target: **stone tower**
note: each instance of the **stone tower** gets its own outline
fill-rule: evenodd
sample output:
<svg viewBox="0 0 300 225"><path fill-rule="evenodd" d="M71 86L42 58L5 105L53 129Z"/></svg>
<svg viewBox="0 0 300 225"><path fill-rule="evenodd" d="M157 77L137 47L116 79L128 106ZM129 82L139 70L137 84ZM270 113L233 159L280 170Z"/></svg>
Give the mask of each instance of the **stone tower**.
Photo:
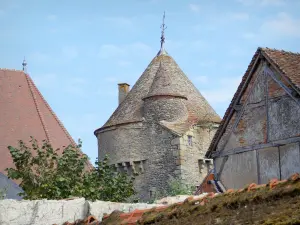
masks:
<svg viewBox="0 0 300 225"><path fill-rule="evenodd" d="M98 153L100 161L108 153L111 163L115 165L117 170L131 174L138 174L135 181L135 187L140 198L146 200L154 196L158 192L167 187L170 177L181 179L186 183L196 187L205 177L211 166L210 160L204 158L206 152L221 119L179 67L171 56L163 49L164 36L162 35L161 49L151 62L130 91L128 84L122 84L120 88L122 99L115 111L105 124L94 132L98 140ZM125 95L124 90L129 90Z"/></svg>

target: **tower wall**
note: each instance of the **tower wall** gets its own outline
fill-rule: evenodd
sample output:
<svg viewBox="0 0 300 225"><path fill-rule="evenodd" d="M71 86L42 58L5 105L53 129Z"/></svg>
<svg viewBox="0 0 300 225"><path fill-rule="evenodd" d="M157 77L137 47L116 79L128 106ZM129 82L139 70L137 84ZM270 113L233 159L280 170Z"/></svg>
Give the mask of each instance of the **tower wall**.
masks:
<svg viewBox="0 0 300 225"><path fill-rule="evenodd" d="M156 96L145 99L144 104L144 115L146 120L149 121L159 121L163 120L171 122L176 120L181 119L186 116L188 112L184 102L187 100L185 99L180 97L166 96Z"/></svg>
<svg viewBox="0 0 300 225"><path fill-rule="evenodd" d="M116 169L129 175L133 175L135 172L138 173L134 183L136 191L138 192L137 197L143 200L148 200L168 187L168 182L171 177L183 180L186 183L195 187L199 184L206 175L209 167L209 161L205 161L201 164L215 130L213 129L198 127L193 128L181 137L175 135L159 125L152 122L144 122L142 123L135 123L119 126L112 129L108 129L98 134L99 156L100 161L107 153L110 158L110 164L116 165ZM189 139L192 135L192 145L189 144Z"/></svg>
<svg viewBox="0 0 300 225"><path fill-rule="evenodd" d="M135 171L139 173L136 177L134 184L139 198L145 200L150 199L150 195L154 196L154 194L167 187L167 182L170 177L179 177L180 175L177 167L178 165L178 146L173 144L173 140L177 138L167 130L156 124L152 123L136 123L120 126L97 134L99 152L98 152L100 161L107 153L110 158L110 164L114 164L118 170L126 173L131 176Z"/></svg>
<svg viewBox="0 0 300 225"><path fill-rule="evenodd" d="M200 184L206 176L209 171L213 168L212 160L205 158L205 154L208 149L212 139L216 131L217 127L214 127L214 124L210 124L203 126L195 126L189 130L186 134L180 137L179 143L178 149L179 147L180 163L180 168L181 178L183 182L193 186L196 186Z"/></svg>

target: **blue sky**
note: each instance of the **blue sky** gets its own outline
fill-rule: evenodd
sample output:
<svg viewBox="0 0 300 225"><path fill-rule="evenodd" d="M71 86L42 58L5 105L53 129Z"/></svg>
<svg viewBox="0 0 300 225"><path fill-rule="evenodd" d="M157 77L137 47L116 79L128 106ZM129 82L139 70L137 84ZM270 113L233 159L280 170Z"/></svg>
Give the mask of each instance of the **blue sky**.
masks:
<svg viewBox="0 0 300 225"><path fill-rule="evenodd" d="M0 0L0 68L21 69L22 60L25 55L28 63L27 70L46 99L76 141L81 138L83 142L83 151L94 161L97 156L97 140L92 132L104 124L118 105L117 83L126 82L133 85L158 51L160 44L160 27L164 9L166 13L166 49L221 117L223 115L250 61L258 46L282 49L300 53L300 0L294 0L180 0L91 0L87 1L29 0Z"/></svg>

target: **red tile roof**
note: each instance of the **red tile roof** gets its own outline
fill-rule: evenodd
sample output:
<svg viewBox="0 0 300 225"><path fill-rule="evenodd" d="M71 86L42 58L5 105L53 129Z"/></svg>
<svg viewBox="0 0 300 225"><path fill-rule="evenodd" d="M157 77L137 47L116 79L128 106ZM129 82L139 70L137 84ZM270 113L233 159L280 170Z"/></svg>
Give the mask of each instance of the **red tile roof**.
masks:
<svg viewBox="0 0 300 225"><path fill-rule="evenodd" d="M257 209L256 210L263 211L259 216L254 217L256 205L260 205L266 201L268 206L272 212L275 210L281 212L283 208L287 208L279 203L282 200L286 199L286 203L291 207L291 211L300 218L295 209L299 210L300 196L300 175L297 173L291 176L288 180L281 180L273 179L267 184L258 185L253 183L242 189L236 190L230 189L222 194L209 193L201 196L191 196L181 202L170 205L141 210L137 209L127 214L117 210L108 215L103 216L101 223L92 215L83 220L77 220L73 223L65 222L64 225L77 225L81 224L90 225L118 225L157 224L169 224L211 224L213 216L216 216L220 220L229 218L230 223L232 218L239 219L252 225L254 220L261 221L267 220L281 222L279 221L286 218L278 213L270 213L263 210ZM222 209L226 210L224 214L219 213ZM290 217L286 212L282 212L285 216ZM248 215L242 210L249 210ZM298 223L285 223L288 224L300 224ZM295 222L296 218L290 218ZM193 221L188 223L182 221ZM212 223L213 224L224 224L222 223ZM176 223L174 223L174 218L176 218ZM246 223L237 223L241 225Z"/></svg>
<svg viewBox="0 0 300 225"><path fill-rule="evenodd" d="M219 140L223 134L226 128L227 124L231 118L233 111L233 107L236 102L240 100L241 94L247 86L250 80L248 77L252 75L252 71L257 64L261 59L265 59L273 66L284 76L291 81L294 86L300 90L300 53L294 53L281 50L272 49L268 48L258 48L253 57L247 69L237 90L234 95L232 100L229 106L226 111L217 131L206 154L206 157L211 157L211 153L215 150Z"/></svg>
<svg viewBox="0 0 300 225"><path fill-rule="evenodd" d="M31 135L40 142L43 140L48 140L54 148L59 148L75 143L70 135L41 94L28 74L26 74L22 71L4 69L0 69L0 155L0 172L5 173L4 170L9 167L14 166L8 148L9 145L14 146L18 146L18 140L29 141Z"/></svg>
<svg viewBox="0 0 300 225"><path fill-rule="evenodd" d="M154 208L152 209L138 210L128 213L121 213L104 216L102 224L110 225L111 224L118 225L128 224L132 225L139 224L175 224L174 221L178 224L210 224L212 221L212 217L217 216L221 220L225 220L229 217L236 218L242 220L248 224L254 221L263 221L268 218L271 221L280 221L282 215L275 213L262 212L260 216L252 216L244 217L243 210L248 210L254 213L255 205L265 202L273 202L272 210L276 210L281 211L281 204L276 202L286 198L289 205L294 203L297 208L296 202L299 206L300 176L297 172L287 180L280 181L276 179L272 179L268 184L258 185L253 183L242 189L238 190L229 189L226 193L222 194L209 193L205 196L200 197L192 196L188 198L183 202L173 204L173 205ZM226 212L223 216L220 212L222 207ZM183 221L192 221L192 223L187 223ZM291 199L295 200L291 204ZM288 217L293 216L285 214ZM215 223L219 225L224 223ZM237 223L241 225L246 223ZM271 225L275 223L267 223ZM192 219L187 218L192 216Z"/></svg>
<svg viewBox="0 0 300 225"><path fill-rule="evenodd" d="M264 48L261 50L263 54L272 64L278 68L278 70L288 78L289 78L292 83L299 88L300 88L300 53L287 52L287 51L271 49L267 48Z"/></svg>

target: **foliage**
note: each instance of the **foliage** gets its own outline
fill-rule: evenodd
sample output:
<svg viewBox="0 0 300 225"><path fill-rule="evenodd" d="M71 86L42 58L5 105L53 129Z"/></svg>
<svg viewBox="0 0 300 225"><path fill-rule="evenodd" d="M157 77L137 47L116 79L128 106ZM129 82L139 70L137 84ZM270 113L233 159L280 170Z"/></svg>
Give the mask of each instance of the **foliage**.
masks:
<svg viewBox="0 0 300 225"><path fill-rule="evenodd" d="M169 196L186 195L193 195L194 187L186 184L180 179L170 178L167 189L165 191L165 196Z"/></svg>
<svg viewBox="0 0 300 225"><path fill-rule="evenodd" d="M194 191L195 191L193 186L189 185L184 183L181 179L170 176L168 181L167 183L167 187L164 189L155 193L155 195L147 202L150 204L154 203L159 199L170 196L185 195L193 195Z"/></svg>
<svg viewBox="0 0 300 225"><path fill-rule="evenodd" d="M5 187L7 188L0 188L0 200L6 199L5 198L7 193L7 189L9 188Z"/></svg>
<svg viewBox="0 0 300 225"><path fill-rule="evenodd" d="M83 197L89 200L122 201L135 193L133 186L133 177L129 178L124 174L115 171L113 167L109 165L109 159L107 156L101 161L96 160L96 167L91 169L87 169L88 157L85 155L80 154L81 142L76 146L70 145L62 150L58 149L54 150L47 141L43 141L41 148L35 139L31 136L31 147L28 147L23 141L19 141L19 145L17 148L10 146L8 148L12 156L15 167L6 169L8 173L8 177L12 179L21 179L20 187L25 191L19 195L27 199L33 200L38 199L63 199L73 197Z"/></svg>

